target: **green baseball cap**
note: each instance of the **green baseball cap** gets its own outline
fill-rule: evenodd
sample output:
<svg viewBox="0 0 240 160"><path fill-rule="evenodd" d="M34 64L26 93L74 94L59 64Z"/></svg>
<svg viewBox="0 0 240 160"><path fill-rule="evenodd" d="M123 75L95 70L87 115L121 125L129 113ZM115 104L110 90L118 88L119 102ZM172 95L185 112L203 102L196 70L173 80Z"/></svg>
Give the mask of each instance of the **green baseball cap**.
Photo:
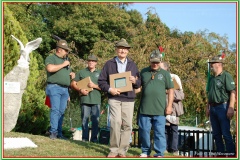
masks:
<svg viewBox="0 0 240 160"><path fill-rule="evenodd" d="M90 61L90 60L94 61L98 61L98 59L95 55L91 54L92 55L89 55L87 60Z"/></svg>

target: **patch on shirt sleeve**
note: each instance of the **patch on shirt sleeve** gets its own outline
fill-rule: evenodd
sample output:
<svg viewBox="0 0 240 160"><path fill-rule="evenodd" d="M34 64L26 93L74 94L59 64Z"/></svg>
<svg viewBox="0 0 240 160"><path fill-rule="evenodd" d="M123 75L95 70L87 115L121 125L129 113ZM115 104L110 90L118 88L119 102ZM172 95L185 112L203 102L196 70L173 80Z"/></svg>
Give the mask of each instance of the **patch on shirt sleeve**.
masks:
<svg viewBox="0 0 240 160"><path fill-rule="evenodd" d="M234 85L235 83L236 82L232 82L230 83Z"/></svg>

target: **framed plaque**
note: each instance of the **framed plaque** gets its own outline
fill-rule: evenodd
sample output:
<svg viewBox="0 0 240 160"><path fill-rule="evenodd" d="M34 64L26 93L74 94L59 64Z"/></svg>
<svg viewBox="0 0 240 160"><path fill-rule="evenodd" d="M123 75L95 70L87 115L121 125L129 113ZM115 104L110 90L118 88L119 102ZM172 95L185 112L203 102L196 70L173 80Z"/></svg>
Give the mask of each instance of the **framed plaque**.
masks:
<svg viewBox="0 0 240 160"><path fill-rule="evenodd" d="M120 90L120 92L126 92L131 91L133 90L131 80L130 82L129 78L131 75L131 71L127 71L129 72L125 72L114 74L109 75L110 83L110 87L112 88L116 88Z"/></svg>
<svg viewBox="0 0 240 160"><path fill-rule="evenodd" d="M88 82L89 84L91 80L90 77L87 77L77 82L77 86L81 89L87 89L89 92L93 90L93 88L88 87Z"/></svg>

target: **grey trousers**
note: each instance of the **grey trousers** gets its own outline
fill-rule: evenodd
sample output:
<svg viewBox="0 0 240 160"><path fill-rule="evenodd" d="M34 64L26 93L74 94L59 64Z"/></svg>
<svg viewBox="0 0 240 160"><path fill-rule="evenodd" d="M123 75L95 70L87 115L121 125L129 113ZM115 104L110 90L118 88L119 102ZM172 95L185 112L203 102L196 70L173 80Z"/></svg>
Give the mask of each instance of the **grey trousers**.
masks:
<svg viewBox="0 0 240 160"><path fill-rule="evenodd" d="M132 123L134 107L134 102L124 102L113 99L109 99L108 101L110 114L110 150L111 152L120 154L125 155L126 153L126 148L128 147L132 129Z"/></svg>

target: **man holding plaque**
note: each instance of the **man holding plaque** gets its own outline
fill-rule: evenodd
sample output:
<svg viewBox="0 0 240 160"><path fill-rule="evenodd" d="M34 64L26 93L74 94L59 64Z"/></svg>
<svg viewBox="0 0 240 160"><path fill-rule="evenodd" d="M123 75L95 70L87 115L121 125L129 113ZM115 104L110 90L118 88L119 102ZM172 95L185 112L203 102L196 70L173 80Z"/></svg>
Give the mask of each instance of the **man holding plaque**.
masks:
<svg viewBox="0 0 240 160"><path fill-rule="evenodd" d="M131 48L125 39L121 39L121 40L115 43L115 50L117 54L114 58L107 61L104 66L98 80L98 83L101 90L108 93L108 103L110 107L109 109L110 113L110 152L107 157L126 157L126 149L129 145L129 141L131 134L132 123L134 107L134 100L136 95L133 89L136 89L140 87L141 83L139 76L139 72L137 67L135 63L131 59L127 57L130 48ZM125 75L125 71L129 76L122 77L115 76L119 79L115 79L114 83L117 83L114 88L110 86L110 75L117 74L117 73ZM130 81L131 88L134 88L129 91L121 91L121 87L126 86L128 81Z"/></svg>
<svg viewBox="0 0 240 160"><path fill-rule="evenodd" d="M100 113L101 95L100 90L101 90L98 86L98 78L100 74L101 70L100 70L96 68L97 62L98 60L96 56L92 54L93 55L89 55L87 60L88 62L88 67L77 72L76 75L75 79L72 81L71 86L80 93L81 116L82 120L82 141L89 141L89 130L88 126L89 122L88 121L91 114L92 127L92 130L91 137L90 141L96 143L97 141L99 119ZM87 84L86 88L85 88L79 89L77 82L86 78L86 77L90 77L88 84ZM93 88L93 90L88 90L87 88Z"/></svg>
<svg viewBox="0 0 240 160"><path fill-rule="evenodd" d="M166 140L166 151L170 153L173 153L173 155L179 155L178 148L178 133L179 117L184 113L183 111L183 107L182 100L184 99L184 95L182 87L181 81L178 75L170 73L172 78L174 82L175 80L174 87L174 94L173 107L172 105L173 111L171 115L167 115L166 120L165 132ZM159 64L161 68L170 72L169 64L163 61ZM167 96L168 98L168 94L167 92Z"/></svg>
<svg viewBox="0 0 240 160"><path fill-rule="evenodd" d="M166 115L172 115L173 91L173 84L171 76L169 72L162 69L160 67L161 56L159 50L154 50L150 55L150 66L145 68L141 70L142 93L140 105L139 116L138 120L140 139L142 143L141 150L142 148L142 152L139 157L149 157L151 152L151 147L150 134L151 128L153 128L154 134L154 149L156 153L153 157L163 157L166 149L165 127L166 121ZM168 102L166 105L166 89L168 93Z"/></svg>

